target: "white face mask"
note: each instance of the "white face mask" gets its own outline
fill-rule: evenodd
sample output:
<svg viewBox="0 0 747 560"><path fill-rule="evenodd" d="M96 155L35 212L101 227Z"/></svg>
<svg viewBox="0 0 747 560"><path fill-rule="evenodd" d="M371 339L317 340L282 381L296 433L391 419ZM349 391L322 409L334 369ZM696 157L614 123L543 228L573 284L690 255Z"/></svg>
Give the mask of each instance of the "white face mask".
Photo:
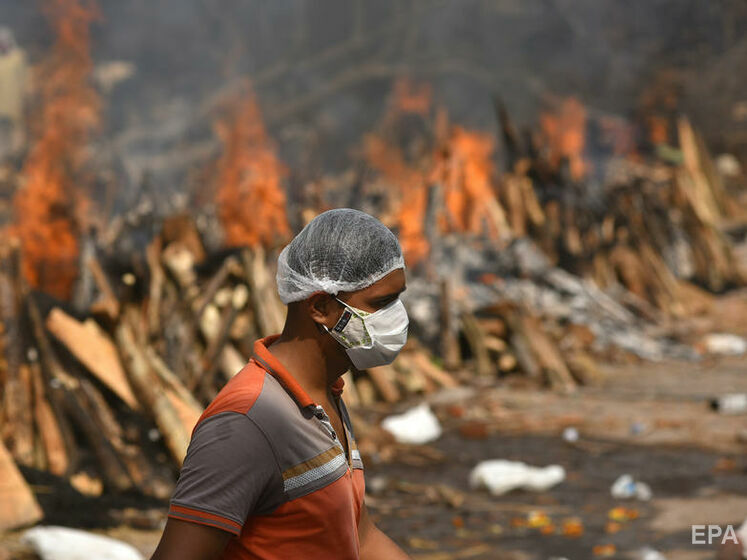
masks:
<svg viewBox="0 0 747 560"><path fill-rule="evenodd" d="M406 343L409 321L405 307L399 298L386 306L372 313L355 308L336 298L346 308L335 326L331 330L323 325L324 329L344 347L348 356L355 367L360 370L378 366L390 364L395 358Z"/></svg>

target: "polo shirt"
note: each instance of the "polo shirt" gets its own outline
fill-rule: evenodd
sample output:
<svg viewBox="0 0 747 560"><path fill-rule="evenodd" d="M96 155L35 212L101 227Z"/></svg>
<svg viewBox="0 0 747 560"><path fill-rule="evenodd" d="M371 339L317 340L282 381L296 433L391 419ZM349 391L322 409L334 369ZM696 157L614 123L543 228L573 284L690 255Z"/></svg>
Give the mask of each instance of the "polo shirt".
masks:
<svg viewBox="0 0 747 560"><path fill-rule="evenodd" d="M341 414L349 451L348 457L323 408L312 401L298 383L268 349L279 334L255 341L253 356L246 366L229 381L203 413L196 424L170 505L168 517L218 528L233 534L220 558L224 560L252 559L279 560L330 558L345 560L359 559L358 523L364 498L363 465L355 441L349 416L341 397L342 379L332 389Z"/></svg>

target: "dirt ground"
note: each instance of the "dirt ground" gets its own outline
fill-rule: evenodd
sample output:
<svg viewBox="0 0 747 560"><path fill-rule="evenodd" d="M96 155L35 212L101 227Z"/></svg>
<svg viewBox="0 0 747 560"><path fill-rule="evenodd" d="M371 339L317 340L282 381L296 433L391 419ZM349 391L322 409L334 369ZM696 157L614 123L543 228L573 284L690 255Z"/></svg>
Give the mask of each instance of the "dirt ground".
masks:
<svg viewBox="0 0 747 560"><path fill-rule="evenodd" d="M716 545L691 545L691 525L741 525L747 514L747 414L727 416L712 411L707 404L712 397L729 392L747 392L747 356L703 360L696 363L648 363L604 364L602 382L567 396L508 384L434 396L430 401L445 430L441 438L423 449L398 446L391 460L378 462L375 453L366 461L369 508L378 525L414 557L422 560L473 559L539 559L643 558L637 552L648 545L670 560L716 559ZM88 527L129 542L149 556L158 541L166 504L129 496L102 500L86 499L29 473L51 523ZM468 486L469 471L481 460L515 459L539 466L558 464L566 468L566 480L550 490L538 493L516 491L497 498ZM701 329L747 334L747 290L721 297ZM650 501L624 501L610 497L610 485L625 472L649 484L654 495ZM34 558L19 542L20 532L0 535L0 558ZM381 409L360 416L372 424L391 410ZM576 442L567 442L560 434L570 426L580 434ZM398 411L416 403L398 405Z"/></svg>

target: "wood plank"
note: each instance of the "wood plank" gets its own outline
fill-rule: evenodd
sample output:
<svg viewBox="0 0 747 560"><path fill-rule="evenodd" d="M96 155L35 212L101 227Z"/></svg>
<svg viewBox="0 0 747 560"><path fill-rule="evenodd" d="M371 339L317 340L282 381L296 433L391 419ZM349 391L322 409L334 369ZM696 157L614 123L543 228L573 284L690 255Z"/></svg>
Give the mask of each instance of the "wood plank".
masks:
<svg viewBox="0 0 747 560"><path fill-rule="evenodd" d="M16 466L10 454L0 440L0 530L8 530L32 524L42 519L43 513L37 501L30 488Z"/></svg>
<svg viewBox="0 0 747 560"><path fill-rule="evenodd" d="M89 319L82 323L71 317L58 308L54 308L49 314L46 321L47 328L88 370L133 410L137 410L139 406L117 352L116 346L95 321Z"/></svg>

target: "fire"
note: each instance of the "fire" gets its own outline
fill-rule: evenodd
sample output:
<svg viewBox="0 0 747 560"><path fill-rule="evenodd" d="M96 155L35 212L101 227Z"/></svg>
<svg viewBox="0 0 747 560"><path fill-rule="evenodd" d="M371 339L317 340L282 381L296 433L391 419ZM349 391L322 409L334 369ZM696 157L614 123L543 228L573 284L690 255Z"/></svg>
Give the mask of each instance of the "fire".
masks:
<svg viewBox="0 0 747 560"><path fill-rule="evenodd" d="M443 199L443 204L435 203L434 214L441 231L451 231L481 233L487 230L492 237L509 235L509 227L494 188L494 165L491 159L495 145L490 135L466 130L458 126L449 127L444 112L438 112L434 127L439 145L415 164L408 161L396 143L387 141L384 133L368 135L364 142L364 155L370 166L380 172L387 182L397 187L398 191L390 200L395 209L400 241L408 264L413 265L423 260L431 248L425 230L429 200L435 193ZM390 125L399 117L408 113L417 113L425 117L430 111L430 88L400 80L395 83L390 108L384 118L384 123ZM440 187L437 191L432 191L436 185Z"/></svg>
<svg viewBox="0 0 747 560"><path fill-rule="evenodd" d="M583 178L587 171L587 164L584 159L585 137L587 114L586 110L577 99L570 97L560 102L553 112L547 111L540 116L540 125L543 137L548 147L550 163L557 168L564 158L568 160L571 176L575 181Z"/></svg>
<svg viewBox="0 0 747 560"><path fill-rule="evenodd" d="M399 149L389 145L381 138L371 134L364 140L364 152L369 165L376 169L391 183L399 188L399 195L394 203L397 204L396 217L399 228L399 238L407 263L413 265L425 258L430 250L424 231L427 206L428 186L425 175L418 170L408 165Z"/></svg>
<svg viewBox="0 0 747 560"><path fill-rule="evenodd" d="M226 242L229 246L256 246L260 243L268 247L290 234L286 211L286 199L282 182L287 170L276 155L274 146L268 137L255 96L247 86L245 93L231 105L225 116L216 123L216 131L224 146L223 154L218 162L218 190L216 199L220 219L224 227Z"/></svg>
<svg viewBox="0 0 747 560"><path fill-rule="evenodd" d="M47 0L45 9L57 36L51 52L39 69L37 80L41 103L38 121L39 134L29 153L22 170L23 184L14 197L14 222L9 231L21 241L24 276L31 285L63 299L69 297L77 272L78 243L77 234L88 200L76 186L85 158L84 151L92 131L99 123L100 101L97 93L88 81L92 68L89 25L97 14L95 3L76 0Z"/></svg>
<svg viewBox="0 0 747 560"><path fill-rule="evenodd" d="M493 184L494 166L491 157L494 150L494 141L490 135L467 130L459 126L454 126L451 131L447 148L435 156L434 180L443 186L446 215L442 217L441 226L443 230L479 233L487 226L489 234L494 237L508 233L508 226L502 209L497 199Z"/></svg>

